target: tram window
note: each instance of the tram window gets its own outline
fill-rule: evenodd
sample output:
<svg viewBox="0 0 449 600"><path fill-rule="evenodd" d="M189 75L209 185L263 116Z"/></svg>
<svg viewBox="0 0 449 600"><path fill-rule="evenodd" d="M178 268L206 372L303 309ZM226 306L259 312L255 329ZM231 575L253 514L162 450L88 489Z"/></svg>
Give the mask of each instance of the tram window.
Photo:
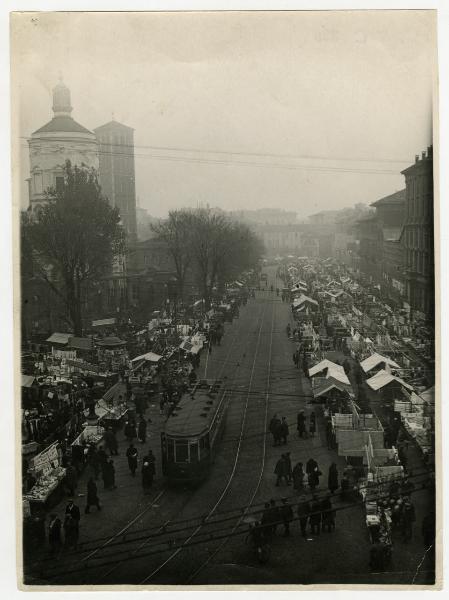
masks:
<svg viewBox="0 0 449 600"><path fill-rule="evenodd" d="M188 443L184 441L178 441L176 442L175 453L176 454L175 461L178 462L188 462Z"/></svg>
<svg viewBox="0 0 449 600"><path fill-rule="evenodd" d="M198 442L196 442L189 444L190 463L191 462L198 462L199 458Z"/></svg>
<svg viewBox="0 0 449 600"><path fill-rule="evenodd" d="M167 455L168 459L170 462L174 462L174 440L168 439L167 442Z"/></svg>

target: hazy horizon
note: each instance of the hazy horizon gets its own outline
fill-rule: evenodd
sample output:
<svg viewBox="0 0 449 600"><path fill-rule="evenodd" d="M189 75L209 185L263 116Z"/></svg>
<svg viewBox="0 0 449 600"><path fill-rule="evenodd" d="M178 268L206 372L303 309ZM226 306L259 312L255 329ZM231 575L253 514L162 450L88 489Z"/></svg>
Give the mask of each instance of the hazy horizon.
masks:
<svg viewBox="0 0 449 600"><path fill-rule="evenodd" d="M432 142L432 85L435 51L433 11L301 11L296 12L208 13L43 13L23 19L13 33L13 82L19 102L17 128L12 132L20 153L21 206L28 203L26 179L29 175L27 136L53 118L51 92L61 73L72 94L73 118L91 130L113 118L135 129L136 190L139 205L155 217L163 217L170 209L207 203L229 211L275 207L296 212L300 220L313 213L370 203L405 187L401 172Z"/></svg>

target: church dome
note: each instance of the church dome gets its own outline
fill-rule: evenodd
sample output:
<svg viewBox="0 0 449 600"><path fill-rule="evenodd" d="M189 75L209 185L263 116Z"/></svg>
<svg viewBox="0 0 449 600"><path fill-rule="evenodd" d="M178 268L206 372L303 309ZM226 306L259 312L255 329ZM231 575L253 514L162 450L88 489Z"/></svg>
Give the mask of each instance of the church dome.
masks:
<svg viewBox="0 0 449 600"><path fill-rule="evenodd" d="M53 104L52 108L54 113L53 119L37 130L33 132L32 136L45 133L67 133L88 134L94 136L92 132L75 121L71 116L72 109L70 89L60 79L59 83L53 88Z"/></svg>

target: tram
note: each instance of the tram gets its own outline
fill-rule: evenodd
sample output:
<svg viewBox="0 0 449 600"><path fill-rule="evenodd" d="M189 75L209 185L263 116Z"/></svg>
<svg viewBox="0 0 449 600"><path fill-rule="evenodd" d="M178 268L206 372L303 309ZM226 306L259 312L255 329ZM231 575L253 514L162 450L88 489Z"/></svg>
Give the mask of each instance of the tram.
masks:
<svg viewBox="0 0 449 600"><path fill-rule="evenodd" d="M174 484L197 484L207 478L214 460L219 440L223 431L225 416L229 400L222 380L213 380L201 379L195 385L191 391L182 397L167 420L161 438L162 471L168 482Z"/></svg>

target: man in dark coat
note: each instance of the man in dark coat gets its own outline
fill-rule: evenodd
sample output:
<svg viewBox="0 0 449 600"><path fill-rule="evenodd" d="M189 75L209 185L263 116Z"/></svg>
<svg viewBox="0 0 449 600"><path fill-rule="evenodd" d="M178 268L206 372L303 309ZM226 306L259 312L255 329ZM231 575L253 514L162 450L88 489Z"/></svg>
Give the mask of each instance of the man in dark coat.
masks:
<svg viewBox="0 0 449 600"><path fill-rule="evenodd" d="M307 500L305 495L300 496L300 501L297 508L297 512L299 519L300 526L301 532L302 537L306 537L307 533L306 529L310 511L310 505Z"/></svg>
<svg viewBox="0 0 449 600"><path fill-rule="evenodd" d="M66 507L65 512L66 515L69 515L73 518L77 525L77 527L79 527L80 517L80 512L79 507L74 504L73 499L69 499L69 501Z"/></svg>
<svg viewBox="0 0 449 600"><path fill-rule="evenodd" d="M141 416L138 427L138 438L141 443L145 443L146 442L146 438L147 424L143 416Z"/></svg>
<svg viewBox="0 0 449 600"><path fill-rule="evenodd" d="M306 431L306 418L303 410L302 410L298 413L297 418L297 425L298 437L303 438Z"/></svg>
<svg viewBox="0 0 449 600"><path fill-rule="evenodd" d="M291 485L288 480L288 468L287 463L285 459L285 455L283 454L276 464L274 472L277 477L275 486L279 486L282 479L284 479L287 485Z"/></svg>
<svg viewBox="0 0 449 600"><path fill-rule="evenodd" d="M286 422L286 417L282 417L282 421L280 427L280 434L282 442L285 446L287 443L287 438L289 434L289 429L287 421Z"/></svg>
<svg viewBox="0 0 449 600"><path fill-rule="evenodd" d="M92 477L88 479L87 490L87 501L85 510L85 514L89 514L90 510L90 506L96 506L99 512L101 508L99 501L97 489L97 486L95 482Z"/></svg>
<svg viewBox="0 0 449 600"><path fill-rule="evenodd" d="M137 467L137 459L138 453L137 448L135 448L133 443L131 443L126 452L126 454L128 461L129 468L132 475L134 478Z"/></svg>
<svg viewBox="0 0 449 600"><path fill-rule="evenodd" d="M143 460L142 471L141 469L142 477L142 485L145 493L149 493L151 487L153 483L154 471L154 463L150 462L146 456Z"/></svg>
<svg viewBox="0 0 449 600"><path fill-rule="evenodd" d="M274 447L280 444L280 432L281 422L277 416L277 414L274 414L270 422L269 429L272 434L274 443Z"/></svg>
<svg viewBox="0 0 449 600"><path fill-rule="evenodd" d="M137 437L137 433L136 428L134 421L129 420L131 421L129 421L125 423L124 432L125 436L130 443Z"/></svg>
<svg viewBox="0 0 449 600"><path fill-rule="evenodd" d="M291 506L286 498L282 498L282 504L280 508L280 514L284 527L284 535L289 537L290 533L290 523L293 519L293 511Z"/></svg>

